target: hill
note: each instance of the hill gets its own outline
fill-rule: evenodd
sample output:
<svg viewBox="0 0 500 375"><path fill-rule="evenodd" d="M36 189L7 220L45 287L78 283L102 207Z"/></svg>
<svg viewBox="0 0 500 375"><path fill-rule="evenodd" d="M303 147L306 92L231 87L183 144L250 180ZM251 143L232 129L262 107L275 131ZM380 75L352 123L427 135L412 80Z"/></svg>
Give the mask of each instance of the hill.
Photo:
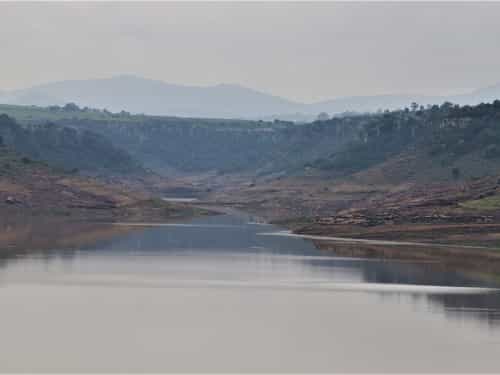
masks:
<svg viewBox="0 0 500 375"><path fill-rule="evenodd" d="M332 119L295 128L303 142L282 150L288 160L296 160L297 164L276 178L271 176L256 178L250 185L247 179L234 180L233 184L213 193L212 198L220 204L234 202L246 210L266 217L270 220L286 221L294 230L301 227L304 233L336 236L340 234L357 237L364 233L389 239L387 231L394 230L394 238L409 238L416 241L424 236L433 240L438 236L441 241L453 242L453 238L465 230L474 234L476 240L498 245L498 232L489 238L481 237L482 225L500 223L500 100L492 103L473 106L459 106L448 103L438 106ZM313 138L318 145L317 152L320 157L311 159L302 164L296 154L313 157L306 140ZM433 225L451 226L433 233ZM384 226L376 233L369 230L372 226ZM417 233L420 225L428 225Z"/></svg>
<svg viewBox="0 0 500 375"><path fill-rule="evenodd" d="M140 189L135 189L127 183L116 180L111 184L95 178L67 173L59 169L54 169L45 163L22 156L0 142L0 210L3 220L9 224L16 223L18 218L25 225L27 217L31 220L41 216L45 220L50 218L67 220L72 219L80 220L84 219L109 221L118 220L162 220L204 214L208 211L181 204L168 203L156 198L151 194ZM0 237L0 242L5 239Z"/></svg>
<svg viewBox="0 0 500 375"><path fill-rule="evenodd" d="M422 107L371 114L345 116L306 124L296 124L279 121L273 122L182 118L138 115L74 108L54 108L1 106L0 110L16 116L26 129L45 129L44 121L50 118L55 128L70 129L78 134L88 131L97 134L116 148L125 150L144 165L176 178L169 186L184 191L189 187L211 202L234 205L273 219L291 218L294 226L303 219L308 232L329 233L339 225L349 233L344 225L359 225L364 226L396 224L402 226L417 224L462 225L495 223L500 217L490 212L497 210L500 194L498 188L500 169L500 100L489 104L462 106L445 103L439 106Z"/></svg>
<svg viewBox="0 0 500 375"><path fill-rule="evenodd" d="M320 122L297 125L290 122L276 121L271 122L218 119L205 119L139 115L84 109L73 106L59 107L45 107L0 105L0 113L6 113L24 125L35 128L47 121L61 127L74 129L80 132L90 131L104 137L118 149L125 150L135 159L148 168L165 175L171 175L181 173L201 173L205 172L265 174L283 172L301 167L304 163L327 153L351 139L362 122L354 123L349 118L338 120L333 124Z"/></svg>
<svg viewBox="0 0 500 375"><path fill-rule="evenodd" d="M0 206L5 214L9 212L16 213L29 211L35 214L48 214L52 215L65 214L72 214L70 209L75 208L83 210L101 210L114 208L118 205L131 203L133 199L115 189L107 187L94 180L65 173L60 170L53 169L43 162L36 161L18 154L4 145L0 145Z"/></svg>
<svg viewBox="0 0 500 375"><path fill-rule="evenodd" d="M137 114L141 113L152 115L214 118L279 119L305 122L312 121L319 113L338 114L346 112L373 112L387 109L392 110L404 108L415 102L425 105L430 104L441 104L447 101L462 105L474 105L484 102L491 102L500 97L500 84L478 89L461 95L447 96L431 96L408 94L401 94L343 97L312 103L301 103L234 84L223 84L212 86L194 86L176 85L130 75L125 75L102 79L62 81L44 84L25 89L0 93L0 103L9 104L46 106L57 105L61 106L72 101L81 107L104 108L112 112L128 111Z"/></svg>
<svg viewBox="0 0 500 375"><path fill-rule="evenodd" d="M52 123L42 122L35 126L31 125L21 126L13 119L4 114L0 114L0 136L4 144L24 156L34 160L44 161L52 166L67 170L78 171L88 174L124 174L145 173L139 162L134 161L128 153L116 147L107 139L94 132L56 125Z"/></svg>
<svg viewBox="0 0 500 375"><path fill-rule="evenodd" d="M207 87L174 85L155 80L146 79L134 76L119 76L105 79L64 81L37 86L27 89L15 91L3 96L0 101L9 104L36 105L40 106L61 105L70 102L77 103L80 107L103 108L113 112L118 112L125 110L134 113L145 113L151 115L170 115L192 117L232 118L249 118L265 115L294 112L301 105L288 100L237 85L225 84Z"/></svg>
<svg viewBox="0 0 500 375"><path fill-rule="evenodd" d="M108 145L100 148L107 150L126 150L135 160L159 173L171 176L184 173L197 174L209 172L257 175L308 175L316 173L328 178L355 177L366 182L395 183L406 181L448 181L494 174L499 166L500 142L497 124L500 109L498 100L492 104L482 104L475 106L460 106L447 103L440 106L422 107L381 113L345 116L304 124L276 121L272 122L183 118L137 115L78 109L11 106L0 105L0 112L8 113L34 132L41 131L45 133L54 129L72 129L71 134L97 134ZM107 155L97 147L87 158L97 164L96 155ZM54 125L43 125L49 119Z"/></svg>
<svg viewBox="0 0 500 375"><path fill-rule="evenodd" d="M477 105L481 103L488 103L500 98L500 84L496 84L488 87L482 88L458 95L447 95L437 96L406 94L407 95L382 95L346 97L314 103L308 106L308 113L313 114L323 112L334 114L352 111L361 113L366 112L376 112L382 110L396 110L408 107L413 103L417 103L424 106L431 105L440 105L446 102L462 105Z"/></svg>
<svg viewBox="0 0 500 375"><path fill-rule="evenodd" d="M500 118L500 101L496 101L491 104L482 104L475 106L460 106L449 103L424 109L395 111L377 115L364 116L365 124L354 141L342 150L336 151L320 159L314 161L308 166L337 175L355 175L367 181L374 181L381 176L387 182L453 180L478 177L498 173L500 169L500 129L498 125Z"/></svg>

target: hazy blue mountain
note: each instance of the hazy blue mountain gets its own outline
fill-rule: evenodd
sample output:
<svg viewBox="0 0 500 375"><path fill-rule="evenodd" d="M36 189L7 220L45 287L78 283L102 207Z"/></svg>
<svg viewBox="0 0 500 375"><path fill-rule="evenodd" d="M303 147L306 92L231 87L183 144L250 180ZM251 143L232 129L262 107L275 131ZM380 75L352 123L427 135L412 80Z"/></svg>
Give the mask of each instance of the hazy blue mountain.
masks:
<svg viewBox="0 0 500 375"><path fill-rule="evenodd" d="M308 110L309 108L310 113L317 113L324 112L333 114L352 111L355 112L375 112L379 110L392 109L399 109L409 106L412 102L416 102L420 104L427 104L442 103L445 99L438 97L415 95L380 95L378 96L358 96L341 98L310 104Z"/></svg>
<svg viewBox="0 0 500 375"><path fill-rule="evenodd" d="M281 98L236 85L227 84L205 87L175 85L153 80L130 76L119 76L107 79L65 81L40 85L31 88L10 93L4 97L3 102L10 104L36 105L45 106L55 104L60 105L70 102L74 102L80 106L86 106L96 108L105 108L113 112L124 110L134 113L143 113L155 115L171 115L191 117L254 117L262 115L270 115L274 113L288 113L296 111L300 104Z"/></svg>
<svg viewBox="0 0 500 375"><path fill-rule="evenodd" d="M500 82L498 84L478 89L466 94L453 96L449 97L448 101L459 104L464 105L466 104L475 105L480 103L491 102L497 99L500 99Z"/></svg>
<svg viewBox="0 0 500 375"><path fill-rule="evenodd" d="M347 111L366 112L374 112L380 109L398 109L406 107L415 102L421 105L434 104L441 104L447 101L457 104L464 105L468 104L473 106L482 102L489 103L500 98L500 84L496 84L488 87L475 90L471 92L460 95L450 96L401 95L358 96L341 98L315 103L308 106L309 113L317 113L321 112L334 113L339 113Z"/></svg>
<svg viewBox="0 0 500 375"><path fill-rule="evenodd" d="M0 103L44 106L61 105L73 101L81 107L105 108L113 112L125 111L155 115L165 115L191 117L270 119L276 118L299 121L308 121L314 119L321 111L331 115L348 111L357 112L372 112L382 109L397 109L409 106L413 101L422 104L441 104L446 101L461 104L477 104L481 102L491 102L500 97L500 84L476 90L466 94L454 96L390 95L344 97L310 104L299 103L234 84L225 84L203 87L168 84L164 82L127 75L103 79L65 81L45 84L22 90L0 93Z"/></svg>

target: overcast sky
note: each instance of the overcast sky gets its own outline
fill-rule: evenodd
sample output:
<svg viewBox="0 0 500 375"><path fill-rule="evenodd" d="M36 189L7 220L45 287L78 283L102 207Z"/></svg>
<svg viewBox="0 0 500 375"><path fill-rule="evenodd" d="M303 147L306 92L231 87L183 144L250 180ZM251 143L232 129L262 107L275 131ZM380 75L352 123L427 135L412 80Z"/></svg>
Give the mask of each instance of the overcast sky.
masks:
<svg viewBox="0 0 500 375"><path fill-rule="evenodd" d="M0 89L13 89L56 80L96 78L122 74L133 74L178 84L207 85L222 83L235 83L300 101L311 101L342 96L393 93L412 93L445 94L500 83L500 3L205 3L29 3L0 3Z"/></svg>

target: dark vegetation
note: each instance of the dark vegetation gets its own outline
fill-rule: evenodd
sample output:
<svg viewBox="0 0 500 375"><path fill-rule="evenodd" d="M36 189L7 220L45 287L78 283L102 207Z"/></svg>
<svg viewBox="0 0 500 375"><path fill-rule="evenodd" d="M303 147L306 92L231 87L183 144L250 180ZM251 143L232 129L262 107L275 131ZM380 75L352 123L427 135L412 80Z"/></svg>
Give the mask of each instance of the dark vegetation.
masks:
<svg viewBox="0 0 500 375"><path fill-rule="evenodd" d="M109 140L115 147L126 151L146 167L160 173L183 172L192 172L196 173L215 170L221 173L243 172L256 173L265 173L301 170L305 163L329 152L354 135L358 125L348 120L331 126L325 122L318 122L307 125L296 125L290 122L278 121L271 122L215 119L202 119L133 115L124 112L115 114L105 111L86 109L77 109L73 105L47 108L0 105L0 113L6 113L15 118L24 125L37 126L48 121L56 125L99 134Z"/></svg>
<svg viewBox="0 0 500 375"><path fill-rule="evenodd" d="M442 179L459 179L463 177L480 177L481 175L498 173L498 168L500 161L500 100L490 104L482 104L475 106L461 106L445 103L440 106L434 105L426 108L413 106L412 110L409 109L356 117L358 122L366 122L358 134L347 146L309 164L312 168L346 174L358 172L386 161L403 153L415 153L421 159L428 159L433 166L440 169ZM473 169L472 162L480 163L484 169ZM333 119L326 122L331 125L344 120L340 119ZM416 174L426 174L428 170L416 170Z"/></svg>
<svg viewBox="0 0 500 375"><path fill-rule="evenodd" d="M37 125L20 125L13 119L2 113L0 117L0 134L3 144L23 156L22 160L26 165L32 160L43 161L54 167L74 173L78 171L95 174L102 173L121 174L142 172L140 164L133 160L126 152L115 147L108 139L88 130L80 130L70 127L59 126L52 123L45 123Z"/></svg>
<svg viewBox="0 0 500 375"><path fill-rule="evenodd" d="M132 115L126 112L116 113L79 107L71 103L65 106L44 108L0 105L0 113L7 113L23 124L23 128L16 127L17 137L3 133L6 142L28 157L73 168L84 169L103 168L127 173L138 167L134 160L159 173L168 174L179 172L201 173L214 170L220 173L278 174L299 175L315 172L332 177L346 176L388 163L398 158L412 156L413 164L405 163L415 178L430 175L432 179L455 180L497 173L500 156L500 100L490 104L482 104L475 106L460 106L446 103L425 108L414 103L408 108L371 114L353 114L301 125L280 121L269 122L233 120L199 119L139 115ZM401 173L399 179L407 178L409 173ZM405 168L404 162L397 168Z"/></svg>
<svg viewBox="0 0 500 375"><path fill-rule="evenodd" d="M303 168L304 163L336 147L354 134L355 126L341 124L330 127L320 122L306 126L283 122L249 122L237 121L170 118L154 118L150 117L136 123L122 123L115 121L100 122L83 120L71 122L72 126L81 129L91 129L112 140L115 145L127 150L130 154L149 168L161 173L171 170L195 173L215 170L221 173L234 173L244 172L261 174L293 170ZM69 125L64 120L59 123Z"/></svg>
<svg viewBox="0 0 500 375"><path fill-rule="evenodd" d="M4 137L0 136L0 178L4 178L15 175L21 173L30 173L31 170L38 167L46 167L45 163L33 160L27 157L23 157L13 151L3 143L3 138Z"/></svg>

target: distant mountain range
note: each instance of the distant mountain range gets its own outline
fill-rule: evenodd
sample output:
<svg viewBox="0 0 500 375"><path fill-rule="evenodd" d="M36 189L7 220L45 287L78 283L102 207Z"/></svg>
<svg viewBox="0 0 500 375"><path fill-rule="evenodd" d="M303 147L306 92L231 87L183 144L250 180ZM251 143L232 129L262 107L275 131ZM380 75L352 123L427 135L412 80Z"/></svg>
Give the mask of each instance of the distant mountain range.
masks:
<svg viewBox="0 0 500 375"><path fill-rule="evenodd" d="M188 117L268 119L276 118L297 121L307 121L313 119L322 111L331 115L349 111L360 112L372 112L382 109L395 109L409 106L413 101L422 104L439 104L448 101L459 104L477 104L481 102L490 102L500 97L500 84L476 90L462 95L447 96L396 95L360 96L346 97L309 104L301 103L233 84L223 84L205 87L176 85L129 75L124 75L103 79L61 81L40 85L25 89L12 91L0 91L0 103L43 106L62 105L72 101L81 107L104 108L113 112L127 111L133 113L143 113L153 115L164 115Z"/></svg>

